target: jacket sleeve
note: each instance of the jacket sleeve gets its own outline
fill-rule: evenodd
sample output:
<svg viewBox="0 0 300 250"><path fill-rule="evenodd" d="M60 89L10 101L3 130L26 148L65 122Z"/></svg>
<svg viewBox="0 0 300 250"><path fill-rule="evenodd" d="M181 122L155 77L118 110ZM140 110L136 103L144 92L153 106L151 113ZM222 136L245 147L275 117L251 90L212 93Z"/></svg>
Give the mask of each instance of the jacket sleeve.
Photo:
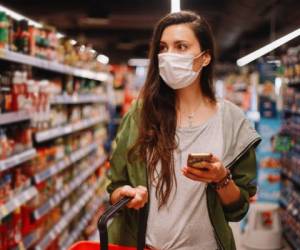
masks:
<svg viewBox="0 0 300 250"><path fill-rule="evenodd" d="M231 168L232 177L235 183L239 188L241 193L240 198L237 202L229 205L223 206L224 213L227 221L232 221L234 222L239 221L247 214L249 207L249 198L255 195L257 190L256 180L257 174L256 158L255 151L254 147L251 147Z"/></svg>
<svg viewBox="0 0 300 250"><path fill-rule="evenodd" d="M115 189L124 185L128 185L129 183L126 165L127 159L127 147L129 134L129 130L131 117L131 112L128 112L123 118L118 130L113 151L111 156L110 163L111 167L108 176L110 182L106 189L110 195Z"/></svg>

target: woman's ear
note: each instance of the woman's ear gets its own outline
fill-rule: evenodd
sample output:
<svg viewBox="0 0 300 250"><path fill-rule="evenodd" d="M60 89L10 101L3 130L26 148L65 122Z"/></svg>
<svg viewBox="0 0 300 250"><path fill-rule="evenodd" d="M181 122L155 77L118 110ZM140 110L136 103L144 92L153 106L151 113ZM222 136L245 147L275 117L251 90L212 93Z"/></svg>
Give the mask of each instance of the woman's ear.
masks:
<svg viewBox="0 0 300 250"><path fill-rule="evenodd" d="M208 65L209 65L209 64L211 61L211 57L210 52L209 54L208 52L204 54L203 57L203 62L202 66L204 67Z"/></svg>

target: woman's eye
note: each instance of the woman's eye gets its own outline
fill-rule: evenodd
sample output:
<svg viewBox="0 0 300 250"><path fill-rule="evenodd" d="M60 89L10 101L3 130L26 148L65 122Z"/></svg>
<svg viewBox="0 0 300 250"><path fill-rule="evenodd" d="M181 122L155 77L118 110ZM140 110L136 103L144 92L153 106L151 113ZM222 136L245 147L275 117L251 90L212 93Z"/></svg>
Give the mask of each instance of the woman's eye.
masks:
<svg viewBox="0 0 300 250"><path fill-rule="evenodd" d="M159 52L161 53L166 51L167 50L166 46L162 45L159 47Z"/></svg>
<svg viewBox="0 0 300 250"><path fill-rule="evenodd" d="M187 49L187 45L183 44L179 44L178 47L179 50L182 51L186 50Z"/></svg>

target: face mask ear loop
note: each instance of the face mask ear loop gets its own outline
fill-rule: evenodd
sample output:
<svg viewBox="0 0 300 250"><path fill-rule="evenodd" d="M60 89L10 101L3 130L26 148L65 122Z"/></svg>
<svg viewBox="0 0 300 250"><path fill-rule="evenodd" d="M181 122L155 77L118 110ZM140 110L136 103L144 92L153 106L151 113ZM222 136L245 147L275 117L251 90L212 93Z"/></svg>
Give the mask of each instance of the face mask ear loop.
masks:
<svg viewBox="0 0 300 250"><path fill-rule="evenodd" d="M206 53L208 51L203 51L201 52L196 56L193 58L194 60L197 59Z"/></svg>
<svg viewBox="0 0 300 250"><path fill-rule="evenodd" d="M194 62L194 61L206 53L207 51L206 50L201 52L199 54L193 58L193 64ZM202 62L200 69L199 69L200 71L203 67L203 63Z"/></svg>

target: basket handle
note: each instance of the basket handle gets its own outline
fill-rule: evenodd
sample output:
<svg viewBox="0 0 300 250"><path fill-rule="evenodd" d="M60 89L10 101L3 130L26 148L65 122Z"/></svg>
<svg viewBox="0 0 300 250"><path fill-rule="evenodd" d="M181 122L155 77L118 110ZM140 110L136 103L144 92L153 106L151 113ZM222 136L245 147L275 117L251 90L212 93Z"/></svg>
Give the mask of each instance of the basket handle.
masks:
<svg viewBox="0 0 300 250"><path fill-rule="evenodd" d="M108 239L107 224L110 219L121 209L133 198L131 197L123 197L123 198L109 208L103 213L98 222L98 228L100 236L101 250L108 250Z"/></svg>

